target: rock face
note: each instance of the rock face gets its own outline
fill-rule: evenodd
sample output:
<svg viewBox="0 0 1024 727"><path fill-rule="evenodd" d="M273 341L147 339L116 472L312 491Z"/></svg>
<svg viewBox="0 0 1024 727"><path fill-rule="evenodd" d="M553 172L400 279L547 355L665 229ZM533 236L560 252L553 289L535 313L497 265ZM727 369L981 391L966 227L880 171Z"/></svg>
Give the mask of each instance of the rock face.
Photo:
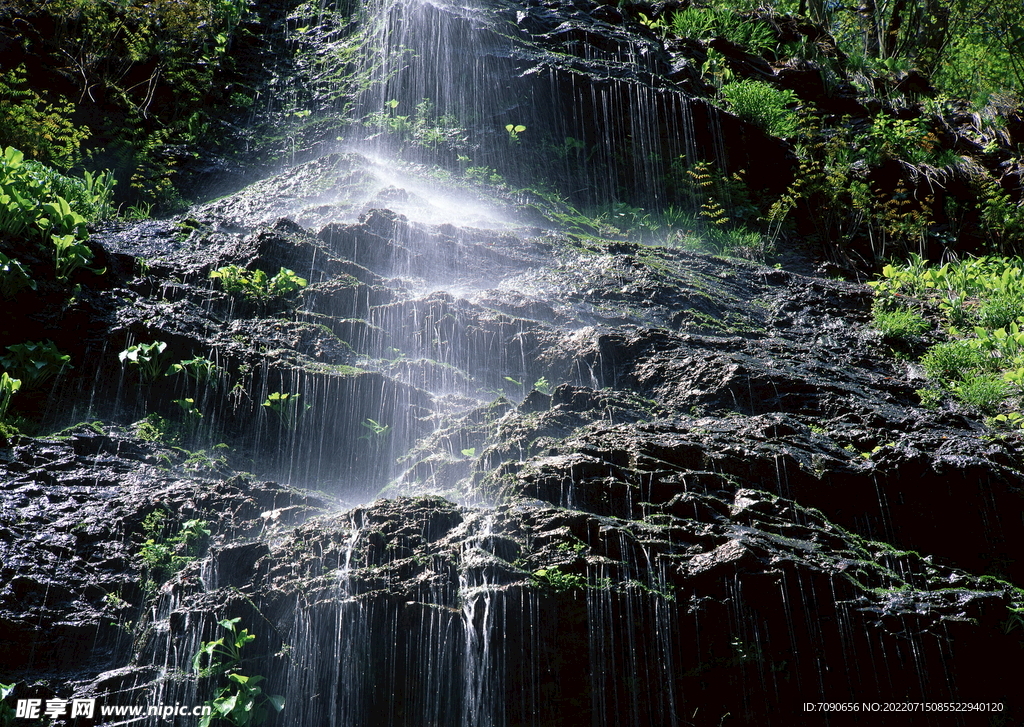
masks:
<svg viewBox="0 0 1024 727"><path fill-rule="evenodd" d="M287 698L277 724L359 725L644 724L832 724L835 718L803 712L803 702L1000 702L1014 721L1014 676L990 657L1017 648L1021 540L1019 439L991 437L969 412L919 407L915 367L894 358L869 326L870 292L861 286L663 247L577 238L541 230L489 230L417 223L384 208L309 230L288 219L262 223L282 210L301 220L311 214L287 199L296 178L359 163L335 156L175 221L111 229L93 236L110 264L102 287L89 287L73 305L84 335L63 339L76 368L55 385L63 406L46 421L87 413L100 421L41 438L13 437L2 451L3 576L0 615L7 644L2 670L20 697L96 697L100 705L200 704L224 685L190 671L201 642L225 636L217 620L236 617L257 639L245 648L243 674L266 676L266 692ZM116 360L122 345L164 340L177 360L201 355L218 362L220 377L201 384L171 374L149 381ZM227 264L298 271L310 284L289 297L254 301L210 287L208 273ZM64 304L54 292L34 298L36 319L57 331ZM876 724L948 724L948 714L872 714ZM290 416L265 404L274 392L299 396ZM221 214L245 209L253 230Z"/></svg>
<svg viewBox="0 0 1024 727"><path fill-rule="evenodd" d="M845 724L844 714L804 711L804 703L880 704L871 725L971 725L975 717L919 706L885 712L885 704L970 703L992 724L1021 723L1017 673L992 655L1016 653L1021 644L1022 461L1019 434L998 435L950 401L931 411L918 404L922 373L893 354L870 325L871 292L863 286L737 260L564 232L565 210L535 194L483 191L424 170L346 151L329 154L171 220L112 224L91 236L96 268L63 283L45 275L47 261L20 254L40 284L12 302L34 339L51 339L72 361L51 382L14 399L27 435L6 437L0 452L0 628L9 647L0 657L0 681L16 683L13 698L92 698L105 707L194 705L231 696L246 676L262 676L261 690L286 700L272 724L325 726ZM665 46L618 26L626 9L586 2L528 3L495 11L504 26L486 25L481 77L512 68L515 89L545 89L570 105L548 118L541 102L491 113L565 139L564 174L600 170L610 188L643 187L647 162L622 163L614 148L651 143L681 153L725 145L737 170L760 159L760 187L786 184L792 161L785 144L680 92L701 82L688 65L695 49ZM271 276L289 271L307 283L279 294L253 289L230 292L209 276L230 266ZM228 676L192 669L204 643L237 636L252 634ZM812 66L785 70L809 97L820 93ZM97 714L91 719L57 718L54 724L126 724L126 717ZM136 365L118 353L160 342L165 346ZM0 347L25 340L24 325L3 324ZM716 51L738 67L755 61L722 44ZM424 23L445 24L436 4L424 4ZM540 165L509 138L500 149ZM579 109L597 105L604 115L595 127ZM574 157L568 137L600 151ZM650 118L646 137L626 122ZM508 34L529 35L529 43L510 47ZM482 114L496 97L474 100Z"/></svg>

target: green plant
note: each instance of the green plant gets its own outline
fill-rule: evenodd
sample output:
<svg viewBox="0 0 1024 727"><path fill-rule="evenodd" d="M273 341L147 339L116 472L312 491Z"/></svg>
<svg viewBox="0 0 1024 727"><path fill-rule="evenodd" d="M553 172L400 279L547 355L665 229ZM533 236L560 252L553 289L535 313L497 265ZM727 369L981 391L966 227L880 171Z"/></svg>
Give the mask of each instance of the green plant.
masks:
<svg viewBox="0 0 1024 727"><path fill-rule="evenodd" d="M888 310L885 306L876 304L872 309L873 321L875 326L886 339L908 340L917 338L929 330L930 325L918 312L905 308L899 307L893 310Z"/></svg>
<svg viewBox="0 0 1024 727"><path fill-rule="evenodd" d="M13 694L16 683L6 684L0 683L0 727L8 727L14 723L15 717L15 711L10 705L6 703L7 698Z"/></svg>
<svg viewBox="0 0 1024 727"><path fill-rule="evenodd" d="M144 441L171 444L177 442L177 427L170 420L155 413L150 413L146 418L133 424L133 429L135 436Z"/></svg>
<svg viewBox="0 0 1024 727"><path fill-rule="evenodd" d="M305 287L309 282L290 270L282 267L273 277L268 277L266 273L259 269L251 271L236 265L230 265L211 271L209 278L219 280L222 287L228 293L237 293L254 302L265 302L273 297L284 296Z"/></svg>
<svg viewBox="0 0 1024 727"><path fill-rule="evenodd" d="M124 365L138 369L144 382L153 382L167 370L169 355L166 342L160 341L133 345L119 353L119 359Z"/></svg>
<svg viewBox="0 0 1024 727"><path fill-rule="evenodd" d="M153 510L143 521L143 533L147 538L140 548L139 556L153 582L162 583L168 580L183 567L197 558L211 532L206 521L195 519L191 519L182 524L176 533L169 537L165 536L167 515L163 510Z"/></svg>
<svg viewBox="0 0 1024 727"><path fill-rule="evenodd" d="M80 240L73 234L65 234L63 235L51 235L51 239L54 249L56 276L58 280L67 280L77 269L87 269L98 275L105 274L105 269L93 269L88 267L93 258L93 253L85 243Z"/></svg>
<svg viewBox="0 0 1024 727"><path fill-rule="evenodd" d="M11 258L0 252L0 295L9 300L14 298L23 289L36 289L36 284L22 264L16 259Z"/></svg>
<svg viewBox="0 0 1024 727"><path fill-rule="evenodd" d="M295 393L271 392L262 405L273 411L282 425L289 429L293 429L297 427L300 414L311 407L307 404L304 409L299 401L301 394Z"/></svg>
<svg viewBox="0 0 1024 727"><path fill-rule="evenodd" d="M873 118L870 128L858 139L860 151L865 157L869 164L877 164L887 159L899 159L915 163L932 162L939 139L928 129L924 119L896 119L884 114L880 114Z"/></svg>
<svg viewBox="0 0 1024 727"><path fill-rule="evenodd" d="M75 110L75 104L63 96L53 99L42 96L30 86L24 64L0 74L0 103L4 107L0 117L0 138L24 150L40 160L65 169L74 165L80 158L80 145L90 134L86 127L74 125L71 120Z"/></svg>
<svg viewBox="0 0 1024 727"><path fill-rule="evenodd" d="M183 411L187 418L194 421L203 418L203 413L196 407L194 398L186 398L182 399L176 399L173 403L177 404L182 411Z"/></svg>
<svg viewBox="0 0 1024 727"><path fill-rule="evenodd" d="M62 353L52 341L29 342L7 346L8 355L0 358L0 365L21 380L25 389L36 389L68 368L72 368L70 364L70 355Z"/></svg>
<svg viewBox="0 0 1024 727"><path fill-rule="evenodd" d="M466 448L461 450L461 453L463 456L471 458L476 456L476 447Z"/></svg>
<svg viewBox="0 0 1024 727"><path fill-rule="evenodd" d="M391 429L390 425L384 424L368 417L362 422L362 426L368 430L368 433L358 438L372 441L376 441L384 438L390 433Z"/></svg>
<svg viewBox="0 0 1024 727"><path fill-rule="evenodd" d="M759 19L742 16L729 8L709 8L690 6L673 14L667 28L677 36L705 42L721 37L744 48L757 55L773 49L777 44L777 38L769 25Z"/></svg>
<svg viewBox="0 0 1024 727"><path fill-rule="evenodd" d="M12 397L21 387L21 380L10 377L6 371L0 374L0 422L5 419Z"/></svg>
<svg viewBox="0 0 1024 727"><path fill-rule="evenodd" d="M930 348L922 358L921 363L929 377L941 382L965 381L987 366L987 357L978 347L965 340L955 340L938 344Z"/></svg>
<svg viewBox="0 0 1024 727"><path fill-rule="evenodd" d="M167 371L167 375L185 374L185 376L200 385L206 385L216 388L220 382L223 373L222 369L209 359L204 357L196 357L188 360L182 360L171 365Z"/></svg>
<svg viewBox="0 0 1024 727"><path fill-rule="evenodd" d="M943 396L943 392L938 389L919 389L915 391L918 396L923 407L927 409L937 409L941 403Z"/></svg>
<svg viewBox="0 0 1024 727"><path fill-rule="evenodd" d="M741 118L754 124L773 136L784 137L793 136L797 129L798 116L795 110L790 107L796 104L797 98L792 91L780 89L761 81L747 79L728 83L722 86L721 92L731 111Z"/></svg>
<svg viewBox="0 0 1024 727"><path fill-rule="evenodd" d="M152 215L153 203L149 202L141 202L127 208L123 214L124 218L128 220L142 220L149 219Z"/></svg>
<svg viewBox="0 0 1024 727"><path fill-rule="evenodd" d="M247 676L242 674L243 662L242 649L256 638L246 629L239 629L240 618L219 620L218 624L228 632L227 636L208 642L203 642L193 659L193 668L200 677L206 678L218 676L226 677L228 683L217 691L216 696L205 704L211 707L210 713L200 720L199 727L208 727L215 720L224 720L236 725L260 725L269 717L268 707L279 713L284 707L285 701L282 696L265 694L259 685L266 679L261 676Z"/></svg>
<svg viewBox="0 0 1024 727"><path fill-rule="evenodd" d="M568 573L562 570L558 565L547 568L538 569L531 574L531 580L540 587L559 593L582 589L588 586L586 578L578 574Z"/></svg>
<svg viewBox="0 0 1024 727"><path fill-rule="evenodd" d="M228 445L224 443L217 443L210 452L204 449L188 452L182 466L186 471L217 474L222 473L229 465L226 453L214 454L214 450L228 450Z"/></svg>
<svg viewBox="0 0 1024 727"><path fill-rule="evenodd" d="M519 143L521 133L526 131L527 127L525 125L508 124L504 127L509 136L510 142Z"/></svg>
<svg viewBox="0 0 1024 727"><path fill-rule="evenodd" d="M953 393L963 402L978 409L987 414L994 415L999 406L1007 396L1009 384L999 376L995 374L986 374L971 377L957 383L952 386Z"/></svg>
<svg viewBox="0 0 1024 727"><path fill-rule="evenodd" d="M994 423L998 425L1013 429L1024 429L1024 413L1018 411L1014 411L1004 414L999 414L992 418Z"/></svg>
<svg viewBox="0 0 1024 727"><path fill-rule="evenodd" d="M535 381L533 388L538 391L544 394L549 395L551 392L551 385L549 381L545 377L541 377Z"/></svg>

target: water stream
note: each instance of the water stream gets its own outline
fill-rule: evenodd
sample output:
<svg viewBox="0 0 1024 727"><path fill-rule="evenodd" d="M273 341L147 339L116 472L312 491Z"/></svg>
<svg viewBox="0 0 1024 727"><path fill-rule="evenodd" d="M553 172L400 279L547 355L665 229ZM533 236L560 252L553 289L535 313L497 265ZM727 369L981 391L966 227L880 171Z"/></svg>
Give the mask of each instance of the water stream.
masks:
<svg viewBox="0 0 1024 727"><path fill-rule="evenodd" d="M359 76L365 80L333 162L359 183L265 210L267 221L286 213L358 266L350 269L370 281L339 318L351 325L352 371L333 377L296 370L283 382L270 369L258 373L254 402L281 386L311 404L302 427L286 427L263 411L254 447L283 450L282 479L330 492L354 507L326 515L306 531L281 537L267 553L301 553L275 608L286 616L260 634L282 648L264 673L289 706L279 724L325 727L498 727L504 725L709 725L722 723L729 711L714 701L705 713L691 710L680 685L724 684L736 690L736 711L766 715L780 693L793 694L787 663L815 662L821 684L803 686L820 694L836 689L825 672L834 655L893 648L884 636L858 633L832 578L846 567L829 560L813 578L792 571L782 556L765 566L780 603L758 603L739 574L701 582L705 570L746 561L769 539L756 530L718 526L728 507L709 517L711 482L733 484L712 462L695 463L692 490L683 476L670 482L682 494L661 512L651 504L672 474L659 470L632 482L624 472L642 458L633 443L609 445L599 454L533 456L537 500L501 501L501 468L513 479L536 442L496 437L501 415L519 405L524 416L547 417L553 385L566 384L559 396L591 400L591 432L614 441L618 426L639 418L595 391L618 383L614 357L595 325L606 311L546 301L544 267L555 267L570 281L574 266L588 265L624 292L633 273L612 253L553 259L546 231L522 216L510 194L494 193L502 180L521 181L540 168L573 199L594 204L665 202L667 169L696 157L697 133L689 100L651 81L653 47L610 40L599 53L591 44L586 82L576 66L526 42L513 19L538 12L536 5L414 0L375 0L363 6ZM178 605L173 588L159 598L145 660L164 669L159 702L195 700L195 687L171 678L215 630L215 619L189 615L189 640L175 640L170 629ZM536 361L541 341L563 341L588 354ZM398 527L377 497L383 487L387 496L415 496ZM827 599L834 627L824 635L805 619ZM773 491L789 495L787 463L775 455ZM614 310L608 320L637 327L645 314ZM771 545L816 553L816 545L780 537ZM904 644L921 673L926 655L912 637ZM306 302L337 293L318 279ZM534 547L559 565L539 568L526 547ZM572 427L551 415L551 441ZM820 643L821 653L796 653L797 644ZM204 587L219 588L217 572L209 571ZM689 590L673 584L684 576L698 583Z"/></svg>

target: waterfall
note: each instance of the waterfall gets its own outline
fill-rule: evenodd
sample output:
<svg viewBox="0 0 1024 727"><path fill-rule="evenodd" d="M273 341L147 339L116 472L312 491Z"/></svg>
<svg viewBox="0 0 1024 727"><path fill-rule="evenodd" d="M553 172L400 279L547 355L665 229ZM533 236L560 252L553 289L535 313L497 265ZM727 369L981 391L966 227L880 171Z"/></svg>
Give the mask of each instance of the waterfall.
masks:
<svg viewBox="0 0 1024 727"><path fill-rule="evenodd" d="M197 581L251 618L273 656L260 666L270 692L282 691L288 708L275 724L357 727L620 725L791 724L802 688L841 701L866 693L920 689L923 664L951 653L933 634L904 636L866 626L914 608L882 602L934 567L916 554L911 566L879 558L870 544L788 499L813 486L789 454L749 454L755 465L718 468L717 456L729 446L702 415L705 388L724 387L765 335L760 317L738 335L712 335L701 349L677 316L695 298L733 295L726 280L753 272L672 251L571 236L528 212L541 193L522 189L534 176L565 204L661 206L679 201L670 178L699 158L725 159L713 112L668 83L658 42L602 24L602 44L574 18L546 27L543 5L439 0L373 0L361 8L351 116L334 153L283 174L252 215L299 248L313 250L295 323L317 327L346 344L346 364L276 366L269 354L249 376L256 405L277 390L301 395L301 423L258 409L253 448L276 451L281 480L330 493L343 501L296 527L252 535L262 546L244 593L212 564ZM159 702L199 699L196 685L179 678L201 642L215 636L215 615L188 612L176 584L160 597L142 660L163 670ZM919 667L914 675L895 669L837 683L827 672L859 653L893 654ZM685 384L692 390L661 395L715 355L719 362ZM749 426L799 431L804 423L788 413L786 421ZM647 274L651 299L631 297L630 285ZM572 57L544 45L557 35L580 52ZM238 197L206 207L228 220ZM618 370L642 350L646 369ZM189 639L172 638L182 612ZM775 702L791 704L784 716L774 715ZM638 394L642 377L657 381Z"/></svg>

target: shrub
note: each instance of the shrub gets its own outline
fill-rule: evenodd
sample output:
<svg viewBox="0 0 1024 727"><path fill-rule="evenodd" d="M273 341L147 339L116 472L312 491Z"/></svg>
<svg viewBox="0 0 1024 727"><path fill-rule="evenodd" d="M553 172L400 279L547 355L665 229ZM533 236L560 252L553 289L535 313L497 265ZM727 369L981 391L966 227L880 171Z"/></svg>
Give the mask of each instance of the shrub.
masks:
<svg viewBox="0 0 1024 727"><path fill-rule="evenodd" d="M203 642L193 659L193 668L200 677L224 676L229 683L218 690L215 697L205 704L210 707L210 713L202 717L198 727L209 727L214 720L222 719L236 725L261 725L269 716L268 707L280 713L286 703L283 696L265 694L259 685L265 678L257 675L249 676L242 674L242 649L257 638L246 629L238 630L239 618L220 620L219 625L228 632L228 636L209 642Z"/></svg>
<svg viewBox="0 0 1024 727"><path fill-rule="evenodd" d="M21 388L21 380L10 377L6 371L0 374L0 421L4 420L12 398L14 394Z"/></svg>
<svg viewBox="0 0 1024 727"><path fill-rule="evenodd" d="M90 135L88 129L74 125L70 119L74 111L74 104L63 97L53 103L29 86L24 65L0 74L0 105L4 106L0 117L0 138L24 150L39 160L66 169L72 166L79 160L81 143Z"/></svg>
<svg viewBox="0 0 1024 727"><path fill-rule="evenodd" d="M985 413L991 415L995 414L1000 404L1007 396L1009 392L1009 383L996 374L987 374L969 378L953 386L953 391L959 400L968 405L975 407Z"/></svg>
<svg viewBox="0 0 1024 727"><path fill-rule="evenodd" d="M62 353L51 340L39 342L29 342L7 346L8 355L0 358L0 364L9 372L13 372L22 382L25 389L36 389L70 366L71 355Z"/></svg>
<svg viewBox="0 0 1024 727"><path fill-rule="evenodd" d="M237 265L229 265L210 272L209 277L219 281L225 292L242 295L253 302L265 302L271 298L283 296L306 287L308 281L290 270L282 267L273 277L269 277L263 270L258 269L251 271Z"/></svg>
<svg viewBox="0 0 1024 727"><path fill-rule="evenodd" d="M765 82L748 79L725 84L722 88L721 93L732 111L742 119L749 121L773 136L788 137L796 134L798 118L797 113L789 107L797 102L797 98L792 91L779 89Z"/></svg>
<svg viewBox="0 0 1024 727"><path fill-rule="evenodd" d="M36 290L36 284L22 264L17 260L0 253L0 295L6 299L13 299L21 290L28 289Z"/></svg>
<svg viewBox="0 0 1024 727"><path fill-rule="evenodd" d="M159 583L165 582L186 565L198 557L205 541L211 534L206 521L195 519L187 520L174 536L164 537L166 514L160 510L155 510L144 520L143 527L144 534L149 536L140 548L139 555L152 580Z"/></svg>
<svg viewBox="0 0 1024 727"><path fill-rule="evenodd" d="M929 377L942 382L965 381L977 372L985 369L988 364L988 358L980 348L965 340L956 340L934 345L921 359L921 363Z"/></svg>
<svg viewBox="0 0 1024 727"><path fill-rule="evenodd" d="M918 312L904 308L899 308L895 310L887 310L877 304L873 309L874 326L888 339L906 340L916 338L928 331L931 326Z"/></svg>
<svg viewBox="0 0 1024 727"><path fill-rule="evenodd" d="M754 53L760 54L777 46L777 38L771 28L762 21L741 16L726 8L702 8L693 6L674 13L670 22L670 27L673 33L680 37L701 41L705 41L720 37L741 46Z"/></svg>
<svg viewBox="0 0 1024 727"><path fill-rule="evenodd" d="M124 365L138 369L144 381L153 383L167 368L168 364L167 359L169 355L166 342L155 341L150 343L133 345L119 353L119 359Z"/></svg>

